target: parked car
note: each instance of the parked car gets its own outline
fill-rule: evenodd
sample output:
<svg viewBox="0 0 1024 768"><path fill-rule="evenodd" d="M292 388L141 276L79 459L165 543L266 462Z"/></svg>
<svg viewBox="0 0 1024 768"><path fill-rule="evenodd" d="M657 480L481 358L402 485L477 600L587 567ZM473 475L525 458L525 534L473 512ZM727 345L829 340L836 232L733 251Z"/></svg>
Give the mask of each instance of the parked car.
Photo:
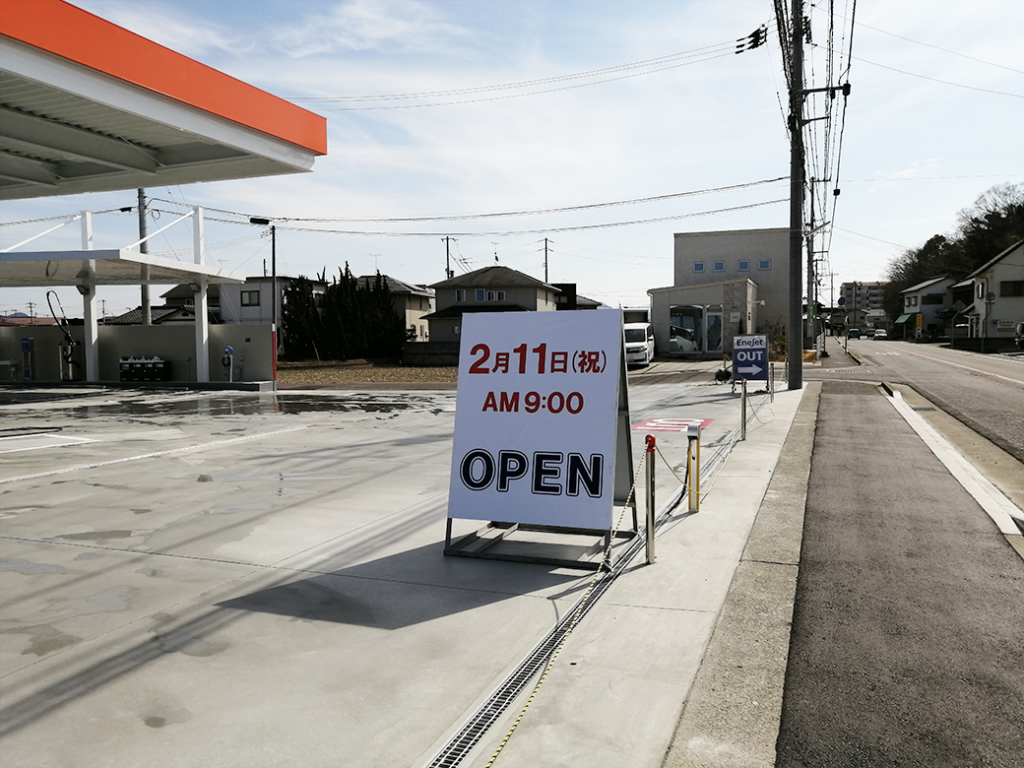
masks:
<svg viewBox="0 0 1024 768"><path fill-rule="evenodd" d="M887 340L888 336L887 335L887 331L884 329L876 329L872 338L876 340Z"/></svg>
<svg viewBox="0 0 1024 768"><path fill-rule="evenodd" d="M1024 351L1024 322L1020 322L1015 327L1015 339L1017 348Z"/></svg>
<svg viewBox="0 0 1024 768"><path fill-rule="evenodd" d="M648 365L653 359L655 346L653 329L650 323L628 323L623 326L624 330L625 352L627 365L632 364Z"/></svg>
<svg viewBox="0 0 1024 768"><path fill-rule="evenodd" d="M847 330L847 339L860 339L861 335L860 329L852 328Z"/></svg>
<svg viewBox="0 0 1024 768"><path fill-rule="evenodd" d="M876 333L876 329L868 328L863 333L864 338L874 338Z"/></svg>
<svg viewBox="0 0 1024 768"><path fill-rule="evenodd" d="M676 354L685 354L698 352L699 348L693 333L690 329L674 326L670 326L670 333L669 352Z"/></svg>

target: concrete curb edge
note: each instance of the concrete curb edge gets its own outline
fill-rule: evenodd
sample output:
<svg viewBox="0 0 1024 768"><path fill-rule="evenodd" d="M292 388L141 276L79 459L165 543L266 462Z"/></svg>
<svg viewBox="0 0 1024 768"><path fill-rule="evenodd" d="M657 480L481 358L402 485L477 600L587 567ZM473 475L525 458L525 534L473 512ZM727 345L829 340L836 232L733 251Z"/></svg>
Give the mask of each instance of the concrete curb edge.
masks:
<svg viewBox="0 0 1024 768"><path fill-rule="evenodd" d="M664 768L774 768L791 631L809 473L821 384L817 381L807 385L759 510L712 636L684 707L663 764Z"/></svg>

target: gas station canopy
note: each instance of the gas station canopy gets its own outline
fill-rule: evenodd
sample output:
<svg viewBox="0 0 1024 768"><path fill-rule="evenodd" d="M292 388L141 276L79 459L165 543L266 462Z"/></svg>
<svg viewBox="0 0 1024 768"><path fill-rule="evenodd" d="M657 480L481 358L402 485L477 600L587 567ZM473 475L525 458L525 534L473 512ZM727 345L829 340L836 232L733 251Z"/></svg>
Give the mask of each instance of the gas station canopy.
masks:
<svg viewBox="0 0 1024 768"><path fill-rule="evenodd" d="M4 0L0 20L0 200L162 186L310 171L316 156L326 154L326 119L191 59L60 0Z"/></svg>

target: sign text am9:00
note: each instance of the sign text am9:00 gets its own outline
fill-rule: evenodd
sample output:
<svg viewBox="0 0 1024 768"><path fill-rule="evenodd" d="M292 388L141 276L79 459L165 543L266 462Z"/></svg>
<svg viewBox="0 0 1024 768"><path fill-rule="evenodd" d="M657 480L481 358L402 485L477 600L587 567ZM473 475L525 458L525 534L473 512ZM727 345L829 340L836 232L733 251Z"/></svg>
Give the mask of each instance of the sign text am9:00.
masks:
<svg viewBox="0 0 1024 768"><path fill-rule="evenodd" d="M522 410L527 413L536 413L540 411L545 411L555 414L565 411L571 414L578 414L584 409L584 396L579 392L571 392L567 394L555 391L547 395L542 395L535 391L531 391L522 396L519 392L491 392L487 393L481 411L486 412L491 411L501 413L518 413L522 401Z"/></svg>

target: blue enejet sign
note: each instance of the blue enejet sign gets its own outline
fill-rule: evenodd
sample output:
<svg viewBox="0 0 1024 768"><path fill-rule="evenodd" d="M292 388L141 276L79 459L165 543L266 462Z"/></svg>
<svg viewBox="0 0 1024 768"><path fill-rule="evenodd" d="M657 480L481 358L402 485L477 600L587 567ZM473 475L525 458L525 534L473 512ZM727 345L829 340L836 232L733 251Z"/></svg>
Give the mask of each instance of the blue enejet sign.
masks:
<svg viewBox="0 0 1024 768"><path fill-rule="evenodd" d="M732 357L734 375L735 379L744 379L750 381L767 381L768 375L768 340L766 335L743 335L734 337Z"/></svg>

